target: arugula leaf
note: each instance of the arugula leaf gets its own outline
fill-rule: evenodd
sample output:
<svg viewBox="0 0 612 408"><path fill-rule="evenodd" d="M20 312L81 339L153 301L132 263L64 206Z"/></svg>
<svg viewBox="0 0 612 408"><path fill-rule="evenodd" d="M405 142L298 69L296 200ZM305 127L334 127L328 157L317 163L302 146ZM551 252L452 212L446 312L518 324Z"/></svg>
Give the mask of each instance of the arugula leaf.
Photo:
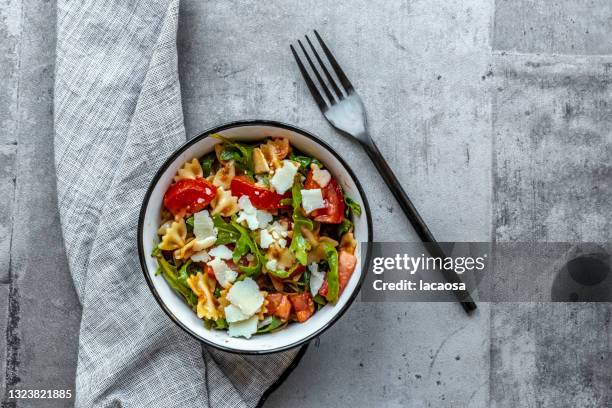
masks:
<svg viewBox="0 0 612 408"><path fill-rule="evenodd" d="M269 274L281 279L285 279L289 277L291 273L289 270L285 271L281 270L272 270L274 271L269 271Z"/></svg>
<svg viewBox="0 0 612 408"><path fill-rule="evenodd" d="M235 142L218 134L211 134L211 136L223 141L225 147L229 147L229 149L225 149L221 152L220 157L222 160L234 160L245 172L249 176L253 179L254 169L254 165L252 156L253 154L254 146L247 144ZM223 158L227 156L227 159Z"/></svg>
<svg viewBox="0 0 612 408"><path fill-rule="evenodd" d="M269 175L267 174L257 175L257 181L262 183L264 186L269 187L270 187Z"/></svg>
<svg viewBox="0 0 612 408"><path fill-rule="evenodd" d="M310 230L312 230L314 226L312 221L301 214L300 210L301 202L302 202L301 189L299 178L296 178L292 187L292 192L293 214L292 216L294 223L292 240L289 249L295 254L296 258L300 264L305 265L307 264L307 255L311 248L310 244L303 235L301 231L302 226Z"/></svg>
<svg viewBox="0 0 612 408"><path fill-rule="evenodd" d="M228 328L228 324L225 318L219 318L214 321L214 329L219 330L227 329Z"/></svg>
<svg viewBox="0 0 612 408"><path fill-rule="evenodd" d="M216 298L219 298L221 295L221 291L219 287L216 287L213 294Z"/></svg>
<svg viewBox="0 0 612 408"><path fill-rule="evenodd" d="M300 283L301 282L304 284L305 288L309 289L310 287L310 277L311 273L309 269L310 268L306 268L303 273L300 279Z"/></svg>
<svg viewBox="0 0 612 408"><path fill-rule="evenodd" d="M220 154L220 158L222 161L226 161L233 160L237 162L240 162L242 158L241 152L237 150L233 149L225 149L227 150L223 150Z"/></svg>
<svg viewBox="0 0 612 408"><path fill-rule="evenodd" d="M203 171L203 175L204 177L208 177L211 173L212 172L212 168L215 158L215 154L213 153L209 153L200 159L200 163Z"/></svg>
<svg viewBox="0 0 612 408"><path fill-rule="evenodd" d="M194 223L194 216L192 215L185 220L187 231L189 233L193 233Z"/></svg>
<svg viewBox="0 0 612 408"><path fill-rule="evenodd" d="M152 258L153 257L157 257L162 255L161 249L160 249L158 245L156 245L153 249L151 253Z"/></svg>
<svg viewBox="0 0 612 408"><path fill-rule="evenodd" d="M178 277L177 277L180 283L187 287L188 287L187 280L189 276L188 269L193 260L190 259L182 265L178 272Z"/></svg>
<svg viewBox="0 0 612 408"><path fill-rule="evenodd" d="M353 227L353 223L349 220L347 218L343 218L342 222L341 223L338 228L338 233L339 237L341 237L346 233L350 231Z"/></svg>
<svg viewBox="0 0 612 408"><path fill-rule="evenodd" d="M266 326L259 329L257 331L258 334L271 332L274 330L279 328L283 323L282 321L275 316L273 316L271 322L267 325Z"/></svg>
<svg viewBox="0 0 612 408"><path fill-rule="evenodd" d="M322 296L318 294L316 294L313 299L317 306L317 311L318 311L327 304L327 300Z"/></svg>
<svg viewBox="0 0 612 408"><path fill-rule="evenodd" d="M193 228L194 226L194 216L192 215L185 220L186 225L187 225Z"/></svg>
<svg viewBox="0 0 612 408"><path fill-rule="evenodd" d="M308 171L310 169L310 165L314 163L315 164L320 168L322 168L323 164L317 159L309 156L303 155L296 155L296 154L292 152L289 157L289 159L295 162L299 163L300 167L299 169L300 171L304 170Z"/></svg>
<svg viewBox="0 0 612 408"><path fill-rule="evenodd" d="M244 273L247 276L256 276L261 272L262 266L265 259L263 255L260 252L257 246L249 234L247 230L236 222L233 220L231 225L240 233L240 238L236 241L236 245L233 254L233 261L237 264L240 258L250 252L254 255L256 260L255 264L247 266L239 266L240 271Z"/></svg>
<svg viewBox="0 0 612 408"><path fill-rule="evenodd" d="M251 240L250 237L246 231L240 231L240 237L237 241L234 249L232 258L234 263L236 263L245 255L250 252L251 248L250 247Z"/></svg>
<svg viewBox="0 0 612 408"><path fill-rule="evenodd" d="M300 264L305 265L307 264L307 256L308 252L311 248L310 244L303 235L299 229L294 228L293 233L292 242L291 240L290 250L294 252L296 258ZM297 223L294 223L295 227L299 227Z"/></svg>
<svg viewBox="0 0 612 408"><path fill-rule="evenodd" d="M170 287L183 296L189 305L193 307L197 306L197 298L186 283L186 279L184 284L177 274L176 267L168 262L163 256L158 256L157 259L162 272L163 277L166 280ZM185 272L186 274L186 267Z"/></svg>
<svg viewBox="0 0 612 408"><path fill-rule="evenodd" d="M294 264L292 267L287 270L277 270L269 271L270 274L281 279L285 279L289 277L296 270L299 265L300 264Z"/></svg>
<svg viewBox="0 0 612 408"><path fill-rule="evenodd" d="M240 233L234 226L229 223L224 221L220 215L213 215L213 222L214 226L217 230L217 239L215 242L216 245L224 245L230 243L235 243L240 237Z"/></svg>
<svg viewBox="0 0 612 408"><path fill-rule="evenodd" d="M327 262L329 266L329 270L327 274L328 287L328 291L326 296L325 296L328 301L334 303L338 300L339 292L339 283L338 260L338 254L335 248L329 243L325 243L323 247L326 255Z"/></svg>
<svg viewBox="0 0 612 408"><path fill-rule="evenodd" d="M345 193L344 194L344 199L346 206L345 213L345 217L348 218L350 217L351 213L356 216L360 216L362 211L360 205L351 198Z"/></svg>
<svg viewBox="0 0 612 408"><path fill-rule="evenodd" d="M292 205L293 201L290 197L288 197L280 200L280 205L283 206Z"/></svg>
<svg viewBox="0 0 612 408"><path fill-rule="evenodd" d="M315 295L313 299L315 303L316 303L323 306L327 304L327 300L322 296L318 294L316 295Z"/></svg>

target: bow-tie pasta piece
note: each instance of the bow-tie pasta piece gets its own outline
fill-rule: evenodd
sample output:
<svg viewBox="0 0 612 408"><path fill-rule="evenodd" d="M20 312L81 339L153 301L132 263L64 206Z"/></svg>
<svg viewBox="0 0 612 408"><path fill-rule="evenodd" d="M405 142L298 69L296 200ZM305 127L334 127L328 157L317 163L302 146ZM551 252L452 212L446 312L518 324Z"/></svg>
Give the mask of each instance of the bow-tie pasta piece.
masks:
<svg viewBox="0 0 612 408"><path fill-rule="evenodd" d="M211 213L213 215L221 215L225 217L229 217L239 211L238 201L237 197L232 196L231 191L227 191L220 187L217 190L217 194L215 198L211 203L213 209Z"/></svg>
<svg viewBox="0 0 612 408"><path fill-rule="evenodd" d="M179 218L177 221L172 222L170 226L166 225L159 229L164 233L158 246L160 250L175 250L180 248L184 246L186 242L187 230L185 222L183 218Z"/></svg>
<svg viewBox="0 0 612 408"><path fill-rule="evenodd" d="M229 190L233 179L235 176L235 169L234 160L223 163L223 165L215 174L212 181L212 184L217 187L221 187L226 190Z"/></svg>
<svg viewBox="0 0 612 408"><path fill-rule="evenodd" d="M203 171L201 166L198 160L195 158L190 162L186 162L182 168L178 170L177 174L174 178L174 183L184 179L194 179L203 177Z"/></svg>
<svg viewBox="0 0 612 408"><path fill-rule="evenodd" d="M263 155L268 163L270 167L275 168L281 167L281 161L290 153L291 149L288 139L284 138L278 138L276 139L268 140L266 144L262 144L260 148Z"/></svg>
<svg viewBox="0 0 612 408"><path fill-rule="evenodd" d="M194 238L189 241L182 247L174 251L174 258L178 260L181 259L186 259L190 258L193 254L204 250L212 246L215 242L214 236L212 239L208 239L200 240Z"/></svg>
<svg viewBox="0 0 612 408"><path fill-rule="evenodd" d="M207 275L199 272L195 275L192 275L187 278L188 285L193 292L198 298L198 302L196 310L197 316L201 318L211 319L215 320L222 316L221 315L215 304L213 293L216 285L214 281L210 283L211 278Z"/></svg>

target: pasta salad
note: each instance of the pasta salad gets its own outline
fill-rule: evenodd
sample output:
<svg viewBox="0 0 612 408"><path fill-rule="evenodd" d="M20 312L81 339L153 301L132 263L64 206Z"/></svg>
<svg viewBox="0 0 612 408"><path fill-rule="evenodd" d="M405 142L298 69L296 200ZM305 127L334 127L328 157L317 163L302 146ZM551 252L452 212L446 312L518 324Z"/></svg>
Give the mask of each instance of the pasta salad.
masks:
<svg viewBox="0 0 612 408"><path fill-rule="evenodd" d="M360 205L346 195L336 180L318 159L304 154L292 147L287 138L267 138L257 143L238 143L214 134L221 142L215 145L214 152L188 161L178 170L164 196L158 233L160 240L152 254L158 261L157 274L163 276L170 287L179 294L209 328L228 331L229 336L249 338L255 334L272 332L282 329L292 322L303 323L328 303L335 304L354 271L357 261L352 218L361 215Z"/></svg>

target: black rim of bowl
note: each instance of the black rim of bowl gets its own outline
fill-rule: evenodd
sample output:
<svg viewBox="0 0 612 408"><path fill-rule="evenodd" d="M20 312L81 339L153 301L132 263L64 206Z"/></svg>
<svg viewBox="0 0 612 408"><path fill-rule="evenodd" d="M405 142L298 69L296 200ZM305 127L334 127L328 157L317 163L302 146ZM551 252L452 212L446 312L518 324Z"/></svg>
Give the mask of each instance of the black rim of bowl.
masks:
<svg viewBox="0 0 612 408"><path fill-rule="evenodd" d="M373 233L370 209L365 193L354 172L350 167L334 149L326 143L306 130L285 123L268 120L246 120L244 121L235 121L208 129L185 143L169 157L155 174L145 194L139 216L137 238L139 257L141 268L148 286L161 308L171 319L177 325L197 340L220 350L233 353L258 355L275 353L292 349L307 343L321 334L330 327L346 312L357 296L361 288L371 261L371 254ZM279 128L295 132L312 140L324 148L336 158L348 172L356 186L362 198L365 209L364 213L368 227L368 234L365 260L362 264L361 277L355 289L342 309L331 318L325 325L315 332L294 343L278 348L267 350L242 350L220 345L203 338L195 333L170 311L155 288L149 275L146 260L149 255L144 253L143 238L144 219L152 191L167 168L187 149L212 134L232 128L246 127L249 126L266 126Z"/></svg>

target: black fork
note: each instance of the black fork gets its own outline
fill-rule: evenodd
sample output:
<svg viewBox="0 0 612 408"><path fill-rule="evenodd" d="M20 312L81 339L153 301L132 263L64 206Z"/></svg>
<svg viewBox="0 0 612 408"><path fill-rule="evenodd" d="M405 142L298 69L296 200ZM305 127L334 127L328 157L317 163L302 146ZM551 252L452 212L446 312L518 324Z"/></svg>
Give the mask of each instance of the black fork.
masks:
<svg viewBox="0 0 612 408"><path fill-rule="evenodd" d="M306 41L315 60L315 64L301 41L297 41L315 78L312 78L294 47L290 46L291 50L309 90L323 114L332 126L346 136L354 138L361 144L383 178L422 241L428 243L428 249L431 255L435 257L446 258L446 253L436 240L404 190L397 178L376 146L368 131L366 115L363 103L350 81L317 31L315 29L314 34L336 78L332 76L311 40L305 35ZM454 291L466 312L471 312L477 307L470 294L466 291ZM447 281L453 283L462 283L457 274L443 268L441 271Z"/></svg>

